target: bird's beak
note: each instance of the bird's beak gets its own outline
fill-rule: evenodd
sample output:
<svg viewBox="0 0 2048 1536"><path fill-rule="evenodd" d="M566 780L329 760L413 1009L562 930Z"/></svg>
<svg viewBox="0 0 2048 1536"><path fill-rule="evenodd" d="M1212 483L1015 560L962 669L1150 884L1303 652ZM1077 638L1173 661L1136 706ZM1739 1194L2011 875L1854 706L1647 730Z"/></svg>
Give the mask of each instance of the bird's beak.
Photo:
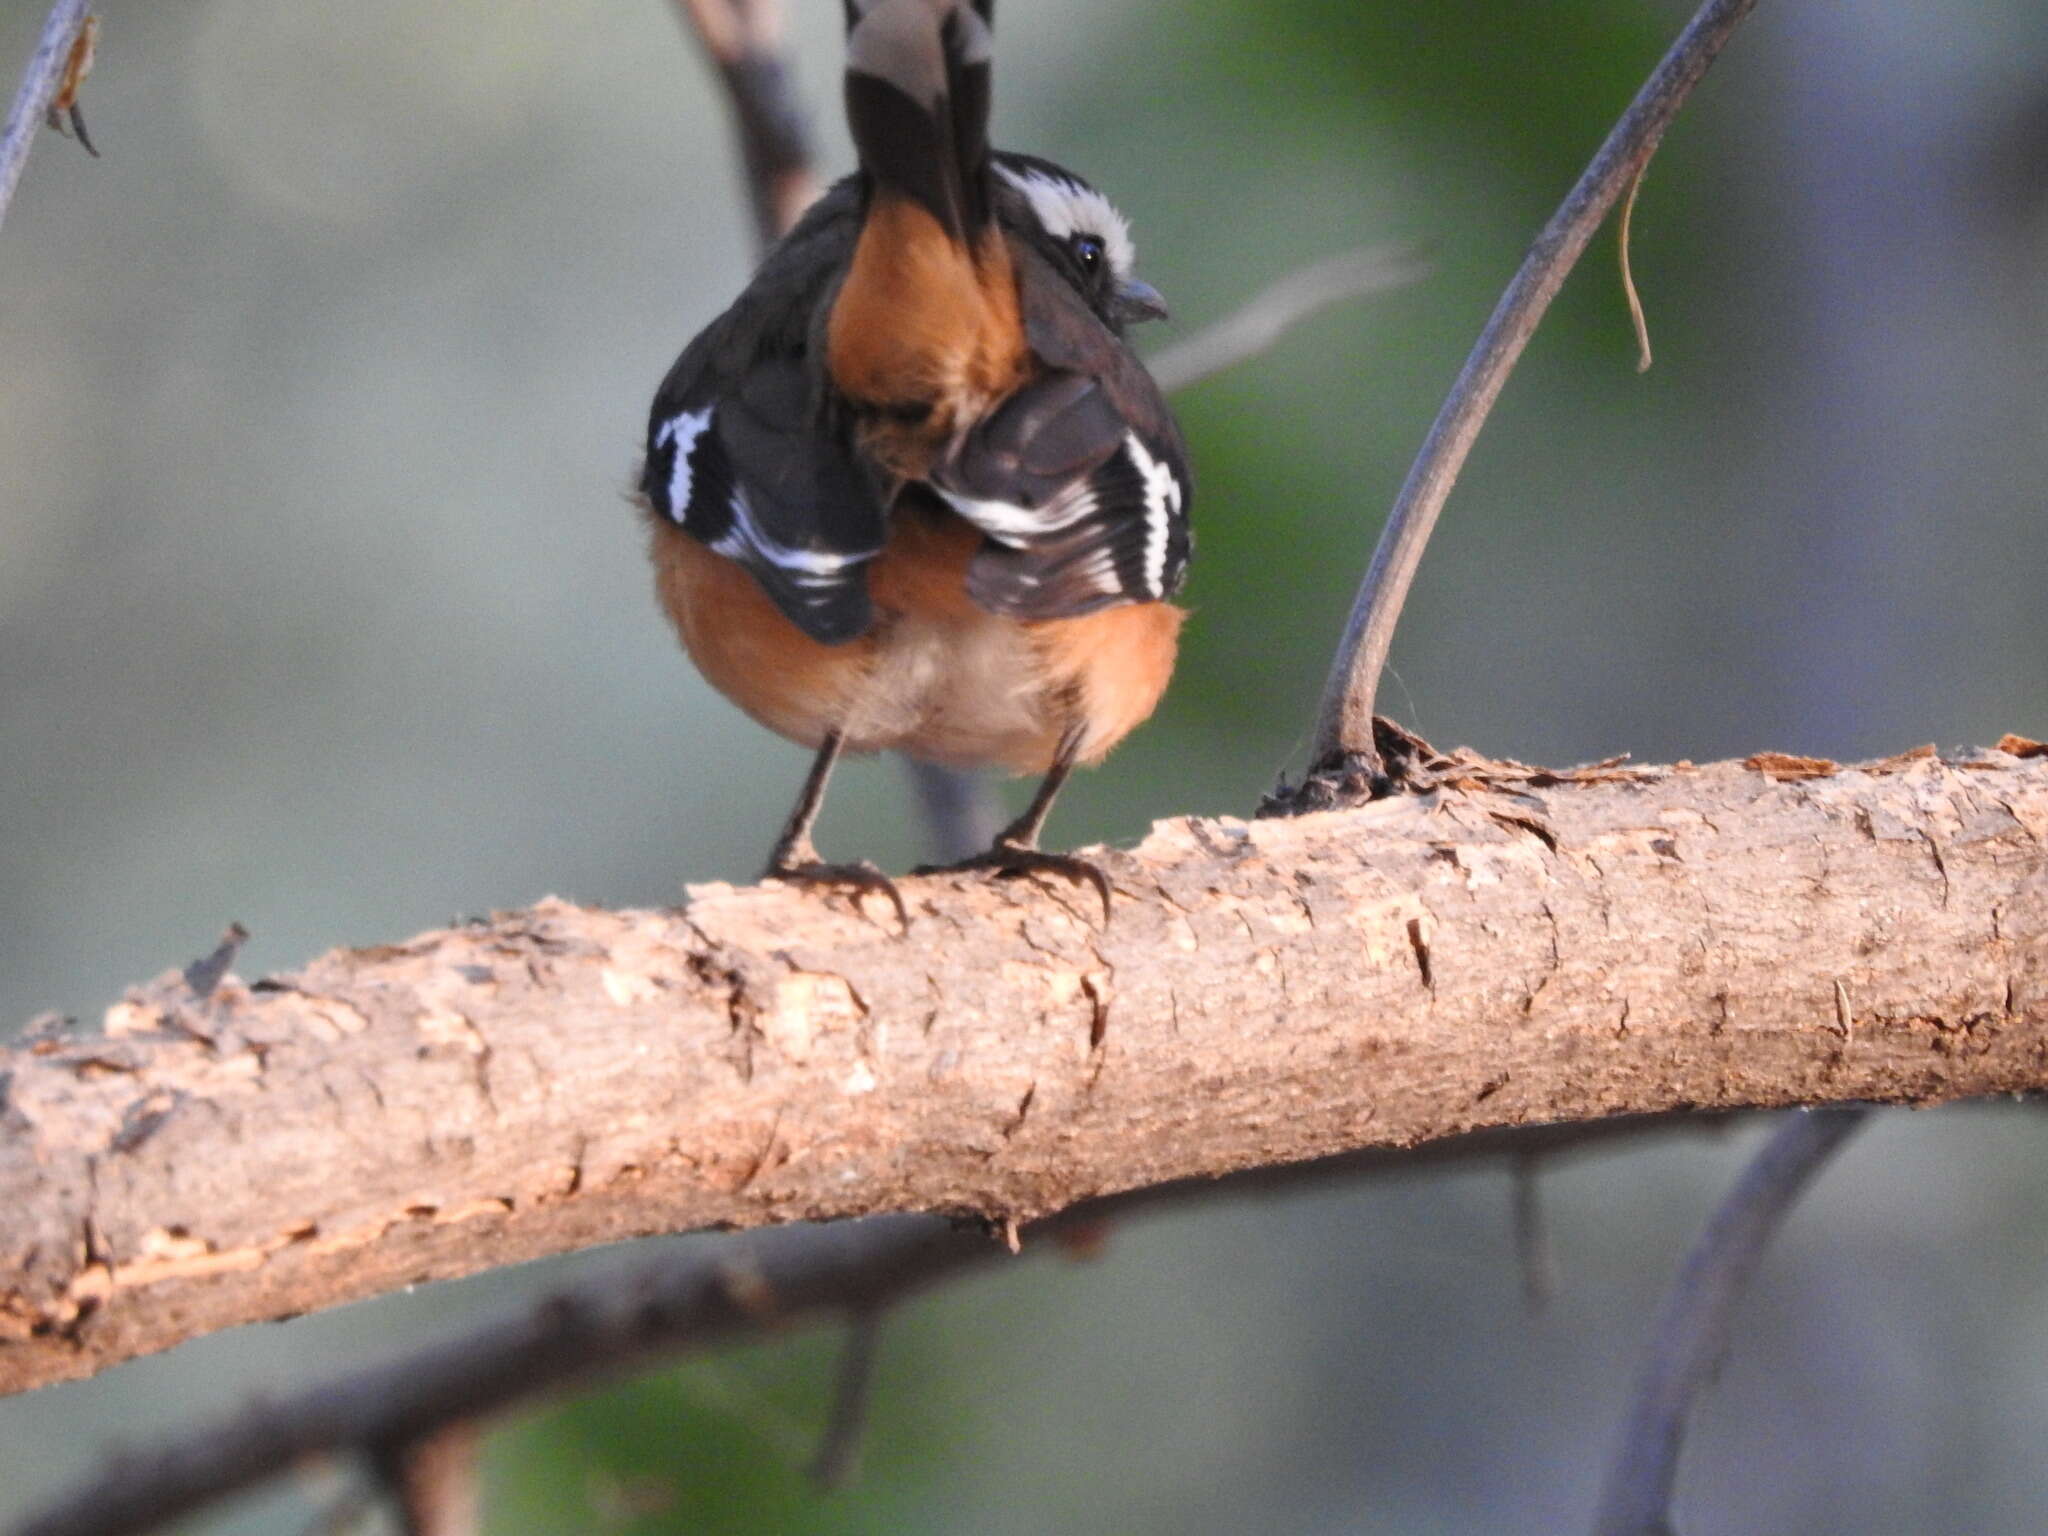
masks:
<svg viewBox="0 0 2048 1536"><path fill-rule="evenodd" d="M1170 318L1168 306L1157 290L1149 284L1136 278L1126 278L1119 282L1114 296L1113 307L1119 319L1126 325Z"/></svg>

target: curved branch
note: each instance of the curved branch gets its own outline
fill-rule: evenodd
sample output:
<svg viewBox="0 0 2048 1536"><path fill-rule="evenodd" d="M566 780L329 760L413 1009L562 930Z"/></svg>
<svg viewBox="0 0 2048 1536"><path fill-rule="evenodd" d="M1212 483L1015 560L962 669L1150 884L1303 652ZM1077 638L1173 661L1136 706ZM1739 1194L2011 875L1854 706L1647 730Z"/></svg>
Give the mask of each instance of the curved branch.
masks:
<svg viewBox="0 0 2048 1536"><path fill-rule="evenodd" d="M1623 1444L1610 1473L1594 1528L1595 1536L1666 1536L1686 1416L1715 1373L1727 1345L1733 1313L1779 1226L1810 1182L1868 1115L1866 1108L1854 1107L1797 1114L1781 1126L1749 1165L1707 1225L1674 1282L1626 1416Z"/></svg>
<svg viewBox="0 0 2048 1536"><path fill-rule="evenodd" d="M569 1389L760 1333L826 1318L847 1318L855 1328L926 1289L1011 1260L1008 1248L988 1228L929 1217L882 1217L868 1222L745 1234L715 1254L671 1255L608 1271L475 1327L220 1420L183 1429L153 1447L124 1454L15 1530L14 1536L137 1536L319 1456L425 1438ZM1024 1255L1045 1254L1063 1234L1082 1235L1146 1210L1224 1196L1324 1184L1385 1171L1499 1158L1510 1143L1551 1153L1603 1146L1675 1125L1670 1117L1474 1134L1405 1153L1381 1151L1244 1174L1219 1181L1183 1182L1089 1202L1024 1229ZM1687 1128L1720 1127L1719 1119L1691 1116Z"/></svg>
<svg viewBox="0 0 2048 1536"><path fill-rule="evenodd" d="M1613 203L1646 165L1678 110L1756 0L1706 0L1616 125L1580 179L1539 235L1475 344L1399 493L1349 617L1325 687L1316 730L1309 809L1362 798L1381 791L1386 775L1372 725L1377 691L1399 617L1425 546L1466 458L1530 336Z"/></svg>
<svg viewBox="0 0 2048 1536"><path fill-rule="evenodd" d="M1101 853L1118 893L1111 927L1062 885L945 875L903 880L913 927L783 888L696 887L682 911L602 912L551 902L374 950L332 952L298 973L245 985L229 975L201 1000L175 971L110 1009L100 1036L35 1038L0 1058L0 1390L82 1375L202 1333L647 1232L926 1210L1019 1224L1114 1191L1542 1121L1853 1100L1919 1102L2048 1087L2048 762L1994 752L1960 763L1918 757L1842 771L1800 760L1556 774L1460 755L1439 759L1446 788L1331 817L1161 823L1137 850Z"/></svg>

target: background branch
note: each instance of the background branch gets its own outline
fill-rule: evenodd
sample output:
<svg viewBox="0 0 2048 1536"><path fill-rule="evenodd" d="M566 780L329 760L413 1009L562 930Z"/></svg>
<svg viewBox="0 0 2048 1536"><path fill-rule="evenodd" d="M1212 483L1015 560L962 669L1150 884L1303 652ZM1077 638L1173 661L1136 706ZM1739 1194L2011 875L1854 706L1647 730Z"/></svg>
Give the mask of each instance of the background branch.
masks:
<svg viewBox="0 0 2048 1536"><path fill-rule="evenodd" d="M310 1457L435 1435L443 1425L468 1425L555 1393L759 1334L824 1319L868 1320L934 1286L1014 1261L999 1235L980 1223L892 1215L854 1224L816 1225L744 1235L716 1253L675 1255L623 1265L394 1359L363 1367L222 1420L187 1427L156 1445L129 1453L18 1528L14 1536L132 1536L286 1472ZM1499 1159L1513 1148L1562 1154L1614 1145L1657 1132L1719 1130L1720 1117L1688 1115L1475 1133L1410 1150L1384 1149L1208 1180L1176 1182L1083 1203L1022 1230L1025 1258L1059 1253L1056 1238L1159 1209L1251 1194L1272 1195L1381 1174ZM851 1428L834 1407L833 1441Z"/></svg>
<svg viewBox="0 0 2048 1536"><path fill-rule="evenodd" d="M63 78L73 42L84 23L87 12L86 0L58 0L48 15L0 135L0 224L4 220L26 163L35 135L40 131Z"/></svg>
<svg viewBox="0 0 2048 1536"><path fill-rule="evenodd" d="M675 0L684 21L720 74L732 111L748 195L754 213L759 243L764 247L788 231L821 190L813 165L809 129L783 42L784 22L781 0Z"/></svg>
<svg viewBox="0 0 2048 1536"><path fill-rule="evenodd" d="M820 1489L830 1491L844 1486L856 1477L873 1389L874 1366L879 1343L882 1314L872 1309L853 1313L846 1325L842 1356L836 1369L832 1403L825 1434L809 1470L812 1480Z"/></svg>
<svg viewBox="0 0 2048 1536"><path fill-rule="evenodd" d="M987 779L974 773L906 758L902 761L924 816L933 858L940 863L956 862L989 847L1007 818Z"/></svg>
<svg viewBox="0 0 2048 1536"><path fill-rule="evenodd" d="M407 1436L402 1442L384 1441L388 1448L376 1456L381 1474L398 1510L404 1536L481 1536L480 1427L472 1420L456 1420L425 1434Z"/></svg>
<svg viewBox="0 0 2048 1536"><path fill-rule="evenodd" d="M1150 357L1146 364L1163 391L1171 394L1197 384L1270 350L1294 327L1335 304L1417 282L1429 269L1419 247L1385 244L1342 253L1284 276L1224 319Z"/></svg>
<svg viewBox="0 0 2048 1536"><path fill-rule="evenodd" d="M1403 605L1435 523L1475 440L1530 336L1613 203L1647 164L1673 118L1755 0L1707 0L1660 63L1558 210L1543 228L1470 353L1401 488L1351 612L1326 683L1317 722L1311 779L1294 798L1296 809L1312 809L1381 792L1386 776L1373 725L1376 693Z"/></svg>
<svg viewBox="0 0 2048 1536"><path fill-rule="evenodd" d="M1624 1421L1623 1441L1605 1486L1594 1536L1669 1536L1671 1504L1687 1414L1717 1372L1727 1347L1733 1313L1777 1230L1799 1196L1867 1116L1865 1108L1845 1108L1796 1114L1783 1123L1749 1166L1709 1222L1673 1283Z"/></svg>

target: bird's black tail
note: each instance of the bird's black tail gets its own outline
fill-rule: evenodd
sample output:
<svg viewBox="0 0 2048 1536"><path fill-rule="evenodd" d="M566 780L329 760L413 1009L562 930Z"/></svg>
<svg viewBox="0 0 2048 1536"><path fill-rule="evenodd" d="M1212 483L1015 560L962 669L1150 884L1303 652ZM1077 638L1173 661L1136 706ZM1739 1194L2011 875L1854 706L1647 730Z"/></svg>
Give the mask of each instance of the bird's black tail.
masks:
<svg viewBox="0 0 2048 1536"><path fill-rule="evenodd" d="M929 210L948 233L969 247L992 220L988 123L991 99L992 0L845 0L847 27L846 111L862 167L875 185L907 197Z"/></svg>

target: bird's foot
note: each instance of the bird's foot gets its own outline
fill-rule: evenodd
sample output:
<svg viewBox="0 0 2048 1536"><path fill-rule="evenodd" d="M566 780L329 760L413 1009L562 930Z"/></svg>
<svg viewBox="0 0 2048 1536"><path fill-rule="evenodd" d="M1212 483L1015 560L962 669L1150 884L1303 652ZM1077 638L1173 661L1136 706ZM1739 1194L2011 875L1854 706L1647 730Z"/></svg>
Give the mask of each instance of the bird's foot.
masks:
<svg viewBox="0 0 2048 1536"><path fill-rule="evenodd" d="M797 857L779 858L764 871L763 879L780 881L795 886L852 891L858 908L862 896L872 893L885 897L894 907L901 928L907 932L911 924L907 906L895 882L872 863L865 861L853 863L827 863L816 858L814 850L803 849Z"/></svg>
<svg viewBox="0 0 2048 1536"><path fill-rule="evenodd" d="M951 865L918 867L916 874L957 873L983 870L1006 875L1049 875L1061 877L1078 885L1092 886L1102 902L1105 926L1110 921L1112 909L1112 890L1108 876L1098 865L1077 855L1048 852L1018 843L1000 840L987 850Z"/></svg>

